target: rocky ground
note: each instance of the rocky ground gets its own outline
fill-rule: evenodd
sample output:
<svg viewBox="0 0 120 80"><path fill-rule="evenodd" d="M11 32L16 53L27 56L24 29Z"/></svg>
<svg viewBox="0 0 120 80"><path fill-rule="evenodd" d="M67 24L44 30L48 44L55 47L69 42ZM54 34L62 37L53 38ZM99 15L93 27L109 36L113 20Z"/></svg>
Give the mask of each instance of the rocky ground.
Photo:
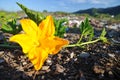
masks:
<svg viewBox="0 0 120 80"><path fill-rule="evenodd" d="M17 48L15 49L6 48L0 47L0 80L119 80L120 78L120 46L119 41L120 43L120 37L119 32L115 31L111 32L109 29L110 32L107 35L108 38L110 42L110 44L106 44L101 42L98 42L94 44L91 44L84 49L78 47L70 48L65 48L61 50L58 54L54 55L49 55L48 59L46 61L41 70L36 72L33 67L33 66L29 60L22 52L22 50ZM76 31L72 30L74 31L70 31L67 33L65 38L66 38L71 42L69 43L74 43L78 40L79 36L79 35ZM96 35L99 34L100 31L96 31L95 33Z"/></svg>

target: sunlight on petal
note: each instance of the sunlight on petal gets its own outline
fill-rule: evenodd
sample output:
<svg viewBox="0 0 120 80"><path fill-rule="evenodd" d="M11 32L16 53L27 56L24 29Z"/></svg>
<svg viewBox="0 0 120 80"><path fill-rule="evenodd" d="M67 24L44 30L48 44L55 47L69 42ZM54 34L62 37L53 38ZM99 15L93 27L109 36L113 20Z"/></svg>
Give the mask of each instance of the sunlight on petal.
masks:
<svg viewBox="0 0 120 80"><path fill-rule="evenodd" d="M53 16L47 16L47 18L40 23L39 28L41 29L42 33L41 37L42 36L44 36L49 37L54 35L55 31L54 23L52 17Z"/></svg>
<svg viewBox="0 0 120 80"><path fill-rule="evenodd" d="M37 24L31 20L29 19L24 19L20 20L22 27L25 33L30 36L34 39L36 39L37 34L38 30Z"/></svg>
<svg viewBox="0 0 120 80"><path fill-rule="evenodd" d="M29 36L28 38L28 35L23 34L20 34L16 35L10 38L10 41L15 42L20 44L22 48L24 53L28 53L28 51L32 48L33 44L32 40L31 40Z"/></svg>
<svg viewBox="0 0 120 80"><path fill-rule="evenodd" d="M45 48L45 47L48 48L49 48L50 55L51 54L55 54L59 52L62 47L69 44L69 41L58 37L53 37L55 38L50 38L44 39L42 42L45 44L40 45ZM47 43L46 44L46 42L47 42Z"/></svg>
<svg viewBox="0 0 120 80"><path fill-rule="evenodd" d="M28 56L30 60L34 66L35 69L37 70L41 69L41 68L48 56L48 51L38 47L34 48L32 48L29 53Z"/></svg>
<svg viewBox="0 0 120 80"><path fill-rule="evenodd" d="M69 43L69 41L58 37L55 37L53 41L54 41L54 47L55 47L53 51L52 50L52 54L55 54L59 52L63 46L70 44Z"/></svg>

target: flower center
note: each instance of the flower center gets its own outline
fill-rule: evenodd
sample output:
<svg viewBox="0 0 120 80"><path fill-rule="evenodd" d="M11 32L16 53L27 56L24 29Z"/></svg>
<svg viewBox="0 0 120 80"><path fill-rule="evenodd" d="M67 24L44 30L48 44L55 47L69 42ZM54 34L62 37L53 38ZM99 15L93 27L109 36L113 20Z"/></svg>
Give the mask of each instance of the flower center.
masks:
<svg viewBox="0 0 120 80"><path fill-rule="evenodd" d="M34 44L37 48L38 47L42 44L39 42L34 42Z"/></svg>

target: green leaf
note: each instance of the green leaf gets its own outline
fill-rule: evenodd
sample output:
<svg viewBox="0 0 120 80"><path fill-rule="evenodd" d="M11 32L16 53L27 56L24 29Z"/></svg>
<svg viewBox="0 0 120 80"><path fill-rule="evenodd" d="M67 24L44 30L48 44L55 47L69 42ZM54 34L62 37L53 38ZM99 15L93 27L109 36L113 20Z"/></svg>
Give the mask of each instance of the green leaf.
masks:
<svg viewBox="0 0 120 80"><path fill-rule="evenodd" d="M4 32L11 32L12 30L13 29L9 26L5 24L3 24L1 30Z"/></svg>
<svg viewBox="0 0 120 80"><path fill-rule="evenodd" d="M34 11L29 9L23 5L17 2L18 6L22 8L21 9L25 12L27 16L35 22L36 22L36 23L38 26L40 22L44 19L45 19L45 17L42 13Z"/></svg>
<svg viewBox="0 0 120 80"><path fill-rule="evenodd" d="M65 32L66 34L66 29L67 27L61 24L65 23L63 22L68 22L68 20L66 19L58 19L58 20L54 18L55 30L55 36L64 37Z"/></svg>
<svg viewBox="0 0 120 80"><path fill-rule="evenodd" d="M107 43L108 41L106 37L105 38L106 32L105 28L104 27L100 36L100 38L103 42Z"/></svg>
<svg viewBox="0 0 120 80"><path fill-rule="evenodd" d="M106 31L104 27L100 36L101 37L105 37L106 33Z"/></svg>
<svg viewBox="0 0 120 80"><path fill-rule="evenodd" d="M94 29L92 29L92 30L89 37L89 41L91 41L93 39L94 35Z"/></svg>
<svg viewBox="0 0 120 80"><path fill-rule="evenodd" d="M22 29L21 25L17 25L16 23L16 19L11 20L13 21L9 21L5 24L3 24L1 29L3 32L12 33L10 34L15 34L19 33Z"/></svg>
<svg viewBox="0 0 120 80"><path fill-rule="evenodd" d="M108 43L108 41L106 37L100 37L100 38L104 43Z"/></svg>
<svg viewBox="0 0 120 80"><path fill-rule="evenodd" d="M87 37L88 35L88 40L91 41L94 36L94 30L92 26L90 24L88 19L87 17L84 21L84 22L81 23L80 28L81 35L84 37Z"/></svg>

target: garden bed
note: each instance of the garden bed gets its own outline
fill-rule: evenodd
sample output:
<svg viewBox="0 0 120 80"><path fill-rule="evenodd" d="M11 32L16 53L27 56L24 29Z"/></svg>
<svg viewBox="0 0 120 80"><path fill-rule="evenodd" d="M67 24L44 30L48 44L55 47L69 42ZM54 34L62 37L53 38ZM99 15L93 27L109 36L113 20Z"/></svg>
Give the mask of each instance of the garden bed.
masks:
<svg viewBox="0 0 120 80"><path fill-rule="evenodd" d="M36 72L33 66L27 57L23 54L22 50L18 48L14 49L10 48L5 48L1 47L0 50L0 80L42 80L119 80L120 78L120 45L112 44L107 44L100 42L96 42L98 43L88 45L85 49L79 47L67 48L62 49L58 54L54 55L50 55L42 67L42 69ZM72 30L74 31L68 31L70 32L66 33L65 38L69 40L71 44L72 43L74 43L79 39L79 35L76 31ZM7 36L3 34L5 37L9 37L11 35ZM107 35L109 39L109 35L107 33ZM98 32L96 35L99 34Z"/></svg>

